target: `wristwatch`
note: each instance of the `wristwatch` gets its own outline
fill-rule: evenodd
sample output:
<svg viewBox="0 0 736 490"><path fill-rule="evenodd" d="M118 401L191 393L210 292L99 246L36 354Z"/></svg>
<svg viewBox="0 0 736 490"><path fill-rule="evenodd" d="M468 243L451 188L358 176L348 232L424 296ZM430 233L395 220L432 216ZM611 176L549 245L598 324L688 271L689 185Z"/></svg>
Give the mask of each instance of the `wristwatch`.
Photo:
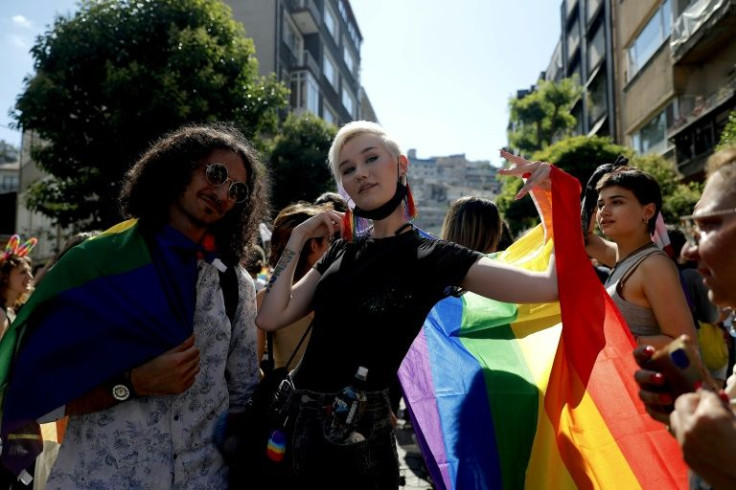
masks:
<svg viewBox="0 0 736 490"><path fill-rule="evenodd" d="M130 372L126 371L112 380L111 386L111 394L114 399L121 402L128 400L135 394L130 379Z"/></svg>
<svg viewBox="0 0 736 490"><path fill-rule="evenodd" d="M131 396L131 390L129 386L123 383L119 383L112 386L112 395L115 400L120 401L124 401L128 400Z"/></svg>

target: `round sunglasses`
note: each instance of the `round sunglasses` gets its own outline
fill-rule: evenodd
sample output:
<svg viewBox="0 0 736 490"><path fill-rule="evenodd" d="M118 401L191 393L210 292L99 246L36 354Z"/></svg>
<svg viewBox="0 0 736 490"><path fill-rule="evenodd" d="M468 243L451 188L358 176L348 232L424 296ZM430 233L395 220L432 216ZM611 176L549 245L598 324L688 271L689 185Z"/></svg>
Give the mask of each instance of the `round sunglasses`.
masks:
<svg viewBox="0 0 736 490"><path fill-rule="evenodd" d="M231 183L228 190L228 195L237 203L242 203L246 201L250 192L244 182L236 181L229 177L227 167L221 163L210 163L205 168L205 176L208 183L215 187L219 187L225 184L229 181Z"/></svg>

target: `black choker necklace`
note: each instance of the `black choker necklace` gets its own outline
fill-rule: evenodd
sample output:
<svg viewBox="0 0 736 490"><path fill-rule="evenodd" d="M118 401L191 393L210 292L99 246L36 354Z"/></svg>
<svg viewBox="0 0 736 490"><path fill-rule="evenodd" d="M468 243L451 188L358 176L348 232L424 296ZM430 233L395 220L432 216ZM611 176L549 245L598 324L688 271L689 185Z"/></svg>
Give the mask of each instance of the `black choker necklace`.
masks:
<svg viewBox="0 0 736 490"><path fill-rule="evenodd" d="M393 213L405 197L407 193L407 187L398 182L397 183L397 187L394 196L389 201L375 209L367 211L361 209L356 206L352 211L356 216L373 220L379 220L384 219Z"/></svg>

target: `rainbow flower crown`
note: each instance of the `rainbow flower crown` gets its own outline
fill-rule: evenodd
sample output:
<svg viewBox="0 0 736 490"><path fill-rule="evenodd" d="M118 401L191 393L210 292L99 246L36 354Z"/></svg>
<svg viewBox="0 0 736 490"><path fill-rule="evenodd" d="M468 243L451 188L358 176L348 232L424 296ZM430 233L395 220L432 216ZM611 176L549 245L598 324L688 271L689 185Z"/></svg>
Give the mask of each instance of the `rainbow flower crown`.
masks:
<svg viewBox="0 0 736 490"><path fill-rule="evenodd" d="M0 256L0 260L6 260L9 256L14 255L21 257L27 256L38 242L38 238L33 237L21 244L20 237L17 233L11 237L6 246L4 252Z"/></svg>

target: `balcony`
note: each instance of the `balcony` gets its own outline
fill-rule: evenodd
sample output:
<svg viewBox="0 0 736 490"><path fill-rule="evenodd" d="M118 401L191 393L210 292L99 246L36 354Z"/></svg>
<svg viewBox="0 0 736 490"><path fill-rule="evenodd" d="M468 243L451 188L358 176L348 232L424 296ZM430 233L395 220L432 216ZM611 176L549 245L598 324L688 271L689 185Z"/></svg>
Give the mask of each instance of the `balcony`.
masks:
<svg viewBox="0 0 736 490"><path fill-rule="evenodd" d="M670 45L674 65L699 63L707 59L714 52L716 47L730 40L736 30L736 0L699 0L686 9L673 24Z"/></svg>
<svg viewBox="0 0 736 490"><path fill-rule="evenodd" d="M712 153L720 138L728 113L736 108L736 77L715 92L706 95L700 94L686 94L678 97L679 116L668 130L668 137L675 145L678 170L687 177L702 175L704 162Z"/></svg>
<svg viewBox="0 0 736 490"><path fill-rule="evenodd" d="M318 63L312 55L307 49L302 52L301 60L297 64L298 67L308 69L312 73L314 77L318 79L320 77L321 71Z"/></svg>
<svg viewBox="0 0 736 490"><path fill-rule="evenodd" d="M304 35L313 34L318 32L321 18L320 12L313 0L287 0L286 3L288 6L292 19L300 31Z"/></svg>

